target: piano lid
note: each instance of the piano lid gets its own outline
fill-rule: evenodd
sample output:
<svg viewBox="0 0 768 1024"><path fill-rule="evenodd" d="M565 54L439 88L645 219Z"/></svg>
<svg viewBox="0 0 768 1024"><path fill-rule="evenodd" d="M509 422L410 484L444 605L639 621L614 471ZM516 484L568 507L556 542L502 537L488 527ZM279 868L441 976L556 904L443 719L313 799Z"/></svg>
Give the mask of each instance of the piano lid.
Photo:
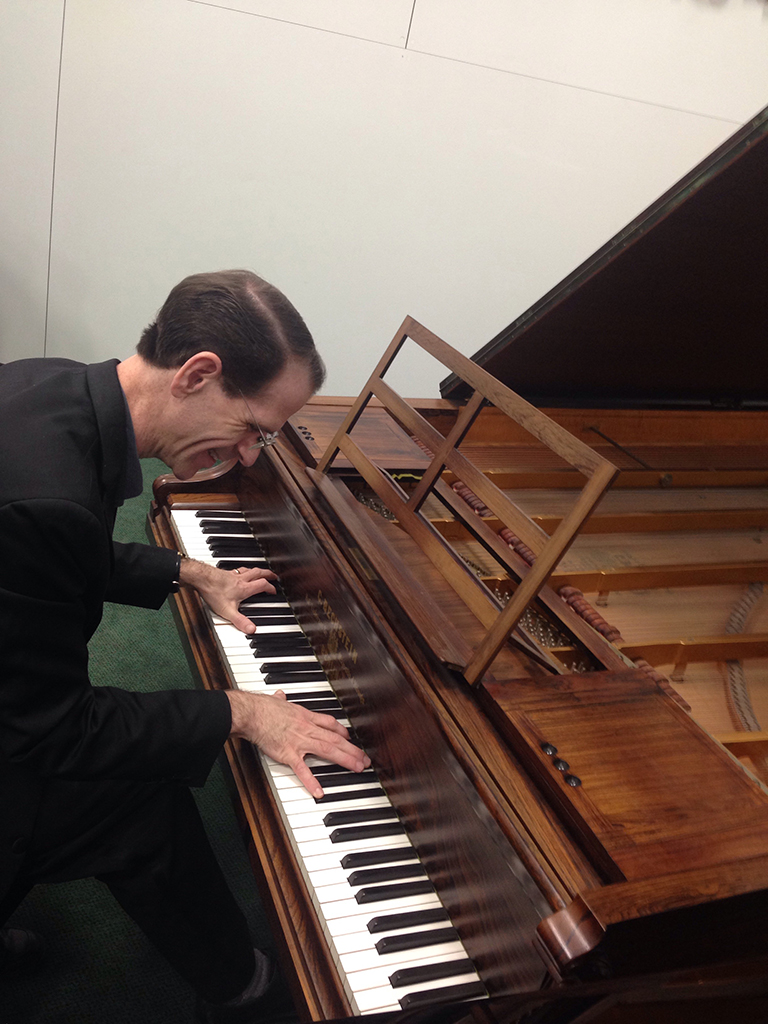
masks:
<svg viewBox="0 0 768 1024"><path fill-rule="evenodd" d="M767 107L544 297L472 357L481 366L534 404L542 406L623 406L764 407L768 405L768 111ZM441 382L440 389L444 398L464 398L467 390L453 374Z"/></svg>

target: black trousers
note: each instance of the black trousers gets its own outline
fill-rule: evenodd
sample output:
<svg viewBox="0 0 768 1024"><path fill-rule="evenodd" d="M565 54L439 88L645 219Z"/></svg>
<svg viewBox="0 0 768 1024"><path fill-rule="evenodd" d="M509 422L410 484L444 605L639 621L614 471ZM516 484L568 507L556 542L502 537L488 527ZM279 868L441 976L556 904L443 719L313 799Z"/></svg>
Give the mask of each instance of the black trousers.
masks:
<svg viewBox="0 0 768 1024"><path fill-rule="evenodd" d="M252 944L245 919L232 897L210 847L196 805L187 786L178 783L80 782L49 781L20 873L0 906L0 924L7 919L35 884L95 877L107 885L116 899L165 958L204 999L222 1003L236 996L249 984L255 968Z"/></svg>

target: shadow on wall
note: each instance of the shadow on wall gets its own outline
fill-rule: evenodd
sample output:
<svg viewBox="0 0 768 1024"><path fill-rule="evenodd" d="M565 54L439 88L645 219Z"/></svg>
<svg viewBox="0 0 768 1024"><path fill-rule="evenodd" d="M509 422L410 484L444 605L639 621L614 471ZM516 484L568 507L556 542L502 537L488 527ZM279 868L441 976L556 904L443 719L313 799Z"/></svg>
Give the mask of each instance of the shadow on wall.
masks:
<svg viewBox="0 0 768 1024"><path fill-rule="evenodd" d="M0 264L0 364L22 358L44 356L45 296L35 296L25 280L5 264Z"/></svg>
<svg viewBox="0 0 768 1024"><path fill-rule="evenodd" d="M49 314L44 274L39 274L37 281L31 279L31 275L22 276L11 265L0 263L0 363L26 358L34 358L55 355L76 359L86 362L98 360L100 351L84 327L85 317L69 316L59 309L54 323Z"/></svg>
<svg viewBox="0 0 768 1024"><path fill-rule="evenodd" d="M717 7L723 7L729 4L730 0L694 0L694 2L704 6ZM751 2L760 5L764 8L764 13L768 14L768 0L748 0ZM738 0L738 2L743 4L745 0Z"/></svg>
<svg viewBox="0 0 768 1024"><path fill-rule="evenodd" d="M48 301L45 275L41 273L23 275L13 266L0 262L0 364L24 358L35 358L54 355L92 363L104 357L92 334L87 328L87 315L79 316L77 305L68 313L61 303L54 316ZM84 294L85 289L69 287L68 296Z"/></svg>

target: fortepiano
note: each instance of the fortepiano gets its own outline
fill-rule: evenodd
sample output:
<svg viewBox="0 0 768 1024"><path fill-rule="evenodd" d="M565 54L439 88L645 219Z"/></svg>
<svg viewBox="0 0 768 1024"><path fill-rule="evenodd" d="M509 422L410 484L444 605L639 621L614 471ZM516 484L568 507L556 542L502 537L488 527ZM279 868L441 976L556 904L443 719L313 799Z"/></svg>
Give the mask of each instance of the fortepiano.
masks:
<svg viewBox="0 0 768 1024"><path fill-rule="evenodd" d="M438 1021L681 1020L681 1002L695 998L697 1021L736 1019L768 1008L768 634L767 559L761 554L768 517L767 251L768 111L764 111L470 361L407 317L357 399L316 396L250 470L228 465L185 482L159 478L149 525L154 541L230 567L264 559L280 576L279 594L247 603L258 625L256 647L182 587L174 607L193 667L205 686L275 690L341 718L370 756L373 768L357 777L312 760L327 795L318 806L285 770L238 740L226 744L238 808L256 874L302 1018L314 1021L384 1014ZM404 344L416 343L449 367L439 398L405 401L386 384L386 372Z"/></svg>

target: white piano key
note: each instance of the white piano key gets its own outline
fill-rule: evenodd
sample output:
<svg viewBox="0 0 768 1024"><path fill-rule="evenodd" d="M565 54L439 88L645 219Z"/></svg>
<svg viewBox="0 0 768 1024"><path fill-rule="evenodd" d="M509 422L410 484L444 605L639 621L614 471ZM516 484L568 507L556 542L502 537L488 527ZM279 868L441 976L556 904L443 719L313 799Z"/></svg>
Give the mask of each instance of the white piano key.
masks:
<svg viewBox="0 0 768 1024"><path fill-rule="evenodd" d="M357 930L351 930L343 934L334 936L334 945L339 955L366 950L373 950L377 941L382 937L379 933L373 934L364 926ZM395 930L385 933L389 935L407 934L413 932L425 933L450 926L445 922L434 922L428 924ZM429 957L430 962L437 958ZM422 947L426 949L435 947Z"/></svg>
<svg viewBox="0 0 768 1024"><path fill-rule="evenodd" d="M431 981L424 981L404 986L393 987L389 979L390 975L396 970L418 967L431 963L444 963L462 959L462 953L448 952L434 952L439 948L435 945L431 956L410 956L395 964L388 961L386 956L380 957L381 963L375 964L370 968L347 972L348 980L356 994L370 989L385 988L389 990L390 994L394 991L401 995L408 990L415 991L425 990L430 986L434 988L480 980L475 970L468 967L463 974ZM419 953L423 950L409 950L410 954ZM430 947L424 947L423 952L427 953Z"/></svg>
<svg viewBox="0 0 768 1024"><path fill-rule="evenodd" d="M466 954L461 941L453 941L416 949L408 949L382 955L375 950L349 953L341 956L341 964L348 976L355 972L369 971L385 964L390 972L400 967L417 964L426 961L434 960L442 954L458 957Z"/></svg>
<svg viewBox="0 0 768 1024"><path fill-rule="evenodd" d="M362 852L353 850L347 850L347 844L333 845L329 852L309 855L303 858L302 866L309 874L313 871L337 867L340 863L343 856L348 852ZM403 841L401 845L403 849L412 848L406 835L400 837ZM398 847L381 848L390 850ZM412 855L416 856L414 850Z"/></svg>
<svg viewBox="0 0 768 1024"><path fill-rule="evenodd" d="M350 885L349 876L359 869L352 868L346 869L339 866L330 866L319 870L306 870L307 877L316 889L326 885L347 885L347 893L354 892L359 886ZM420 866L414 850L414 860L407 862L410 867ZM404 861L402 867L407 866Z"/></svg>
<svg viewBox="0 0 768 1024"><path fill-rule="evenodd" d="M362 780L350 786L332 785L323 785L323 776L317 776L318 780L323 786L326 795L342 794L350 789L357 791L381 789L380 784L378 780L374 778L370 780ZM278 774L273 777L276 788L281 791L283 797L287 796L286 790L297 790L303 794L307 793L303 785L296 776ZM343 807L339 806L339 810L345 809L346 803ZM347 774L342 770L339 774Z"/></svg>
<svg viewBox="0 0 768 1024"><path fill-rule="evenodd" d="M384 817L383 813L392 807L386 795L378 795L373 797L369 796L345 802L343 810L381 810L383 815L369 822L364 822L359 824L370 824L388 822L397 822L398 818ZM329 812L328 804L319 804L314 808L301 808L295 805L286 808L286 814L292 827L298 827L303 821L322 820ZM351 827L348 825L328 826L329 833L336 828Z"/></svg>
<svg viewBox="0 0 768 1024"><path fill-rule="evenodd" d="M329 920L337 919L341 917L357 916L362 907L367 907L370 918L383 911L390 912L412 910L419 910L432 905L433 894L428 893L419 895L398 897L390 900L383 900L378 903L361 905L353 899L332 901L323 905L323 914Z"/></svg>
<svg viewBox="0 0 768 1024"><path fill-rule="evenodd" d="M314 755L306 755L304 760L306 765L311 768L320 767L337 767L330 762ZM262 755L262 759L265 765L272 767L280 764L281 763L272 758L267 755Z"/></svg>
<svg viewBox="0 0 768 1024"><path fill-rule="evenodd" d="M326 826L322 823L328 809L319 809L317 813L309 811L297 814L291 814L288 808L288 822L294 830L307 826L324 827L328 835L337 828L352 827L348 825L334 826ZM375 798L380 802L377 806L383 811L390 809L386 797ZM373 809L368 802L355 801L358 805L357 809L362 809L366 810ZM379 818L372 822L365 822L362 824L373 824L393 821L397 819ZM335 844L340 850L345 844Z"/></svg>
<svg viewBox="0 0 768 1024"><path fill-rule="evenodd" d="M378 912L368 913L368 905L358 905L359 913L351 913L346 917L326 921L324 925L327 934L333 939L340 936L367 929L368 922L375 916L379 916ZM431 899L427 899L414 910L442 909L442 904L437 894L431 894ZM450 922L446 921L443 926L449 926Z"/></svg>
<svg viewBox="0 0 768 1024"><path fill-rule="evenodd" d="M351 993L353 1002L359 1014L375 1013L401 1009L399 999L410 993L448 988L481 980L476 972L394 988L388 983L378 988L357 988L363 983L357 975L350 976L346 982L347 991Z"/></svg>
<svg viewBox="0 0 768 1024"><path fill-rule="evenodd" d="M335 852L338 856L343 856L348 853L366 852L372 850L387 850L410 846L406 836L395 835L368 840L361 840L340 844L333 844L329 839L300 844L299 852L303 858L320 854Z"/></svg>

